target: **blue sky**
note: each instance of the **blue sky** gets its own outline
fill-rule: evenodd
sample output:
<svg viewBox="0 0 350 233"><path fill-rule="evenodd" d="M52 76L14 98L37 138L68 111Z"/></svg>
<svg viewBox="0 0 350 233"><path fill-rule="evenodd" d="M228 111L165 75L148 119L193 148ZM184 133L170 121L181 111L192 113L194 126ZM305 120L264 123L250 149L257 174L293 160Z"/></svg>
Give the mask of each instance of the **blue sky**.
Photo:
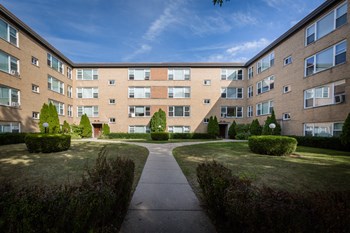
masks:
<svg viewBox="0 0 350 233"><path fill-rule="evenodd" d="M233 0L224 3L223 7L214 6L210 0L50 0L1 0L3 5L74 62L239 62L248 60L325 1L322 0Z"/></svg>

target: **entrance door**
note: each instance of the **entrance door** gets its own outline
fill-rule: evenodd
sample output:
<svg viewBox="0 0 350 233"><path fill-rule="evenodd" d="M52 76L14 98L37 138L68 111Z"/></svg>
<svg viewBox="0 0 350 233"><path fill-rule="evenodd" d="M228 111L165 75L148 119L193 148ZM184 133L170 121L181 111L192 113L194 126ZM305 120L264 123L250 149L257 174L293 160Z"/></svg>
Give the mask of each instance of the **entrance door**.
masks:
<svg viewBox="0 0 350 233"><path fill-rule="evenodd" d="M226 138L227 134L227 126L229 125L225 124L219 124L219 130L221 139L222 138Z"/></svg>
<svg viewBox="0 0 350 233"><path fill-rule="evenodd" d="M101 135L102 131L102 124L93 124L94 134L94 138L97 138Z"/></svg>

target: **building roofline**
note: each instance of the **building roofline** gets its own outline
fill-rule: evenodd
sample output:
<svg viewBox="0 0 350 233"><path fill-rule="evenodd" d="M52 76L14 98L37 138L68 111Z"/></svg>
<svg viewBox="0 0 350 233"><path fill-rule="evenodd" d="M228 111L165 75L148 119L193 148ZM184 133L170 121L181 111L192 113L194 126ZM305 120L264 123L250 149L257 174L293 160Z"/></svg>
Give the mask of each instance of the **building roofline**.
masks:
<svg viewBox="0 0 350 233"><path fill-rule="evenodd" d="M43 46L52 51L57 56L62 60L63 60L71 66L74 66L74 63L57 49L53 46L51 44L38 34L26 24L17 17L3 6L4 5L0 4L0 11L4 14L6 19L16 23L16 27L19 27L19 29L25 32L36 40Z"/></svg>
<svg viewBox="0 0 350 233"><path fill-rule="evenodd" d="M292 36L306 25L310 23L310 22L321 14L325 12L323 11L333 6L337 3L338 3L342 2L338 0L326 0L326 1L313 11L301 20L295 25L286 32L279 37L269 45L266 47L256 55L245 63L246 68L252 64L252 63L274 48L285 40Z"/></svg>
<svg viewBox="0 0 350 233"><path fill-rule="evenodd" d="M130 67L137 68L142 68L171 67L184 67L205 68L212 68L233 67L244 67L244 63L211 63L189 62L172 62L158 63L154 63L150 62L152 63L76 63L74 67L75 68L126 68Z"/></svg>

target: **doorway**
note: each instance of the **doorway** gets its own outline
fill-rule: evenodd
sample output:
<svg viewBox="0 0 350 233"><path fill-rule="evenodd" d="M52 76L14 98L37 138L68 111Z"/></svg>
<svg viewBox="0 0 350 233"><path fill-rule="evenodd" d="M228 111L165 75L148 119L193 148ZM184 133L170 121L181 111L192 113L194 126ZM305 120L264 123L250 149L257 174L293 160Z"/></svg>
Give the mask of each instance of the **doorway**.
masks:
<svg viewBox="0 0 350 233"><path fill-rule="evenodd" d="M102 133L102 123L94 124L93 122L92 126L93 124L93 136L94 138L98 138Z"/></svg>
<svg viewBox="0 0 350 233"><path fill-rule="evenodd" d="M221 124L219 122L219 137L222 138L228 138L228 125L227 123Z"/></svg>

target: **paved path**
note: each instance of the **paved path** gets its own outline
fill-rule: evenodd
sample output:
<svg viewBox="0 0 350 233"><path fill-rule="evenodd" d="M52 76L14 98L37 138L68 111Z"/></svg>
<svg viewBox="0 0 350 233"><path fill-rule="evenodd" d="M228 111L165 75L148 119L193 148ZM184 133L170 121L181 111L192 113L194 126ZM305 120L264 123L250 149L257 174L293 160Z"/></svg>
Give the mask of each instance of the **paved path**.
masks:
<svg viewBox="0 0 350 233"><path fill-rule="evenodd" d="M216 232L214 227L209 219L201 207L199 202L172 154L172 149L179 146L205 143L209 142L188 142L184 143L153 144L151 143L131 143L145 147L149 150L149 155L144 168L139 182L133 195L128 211L121 228L120 233L158 233L162 232L167 233L182 233L186 232L195 233L211 233ZM97 140L103 142L117 142L106 140ZM222 142L227 140L222 140L217 142Z"/></svg>

